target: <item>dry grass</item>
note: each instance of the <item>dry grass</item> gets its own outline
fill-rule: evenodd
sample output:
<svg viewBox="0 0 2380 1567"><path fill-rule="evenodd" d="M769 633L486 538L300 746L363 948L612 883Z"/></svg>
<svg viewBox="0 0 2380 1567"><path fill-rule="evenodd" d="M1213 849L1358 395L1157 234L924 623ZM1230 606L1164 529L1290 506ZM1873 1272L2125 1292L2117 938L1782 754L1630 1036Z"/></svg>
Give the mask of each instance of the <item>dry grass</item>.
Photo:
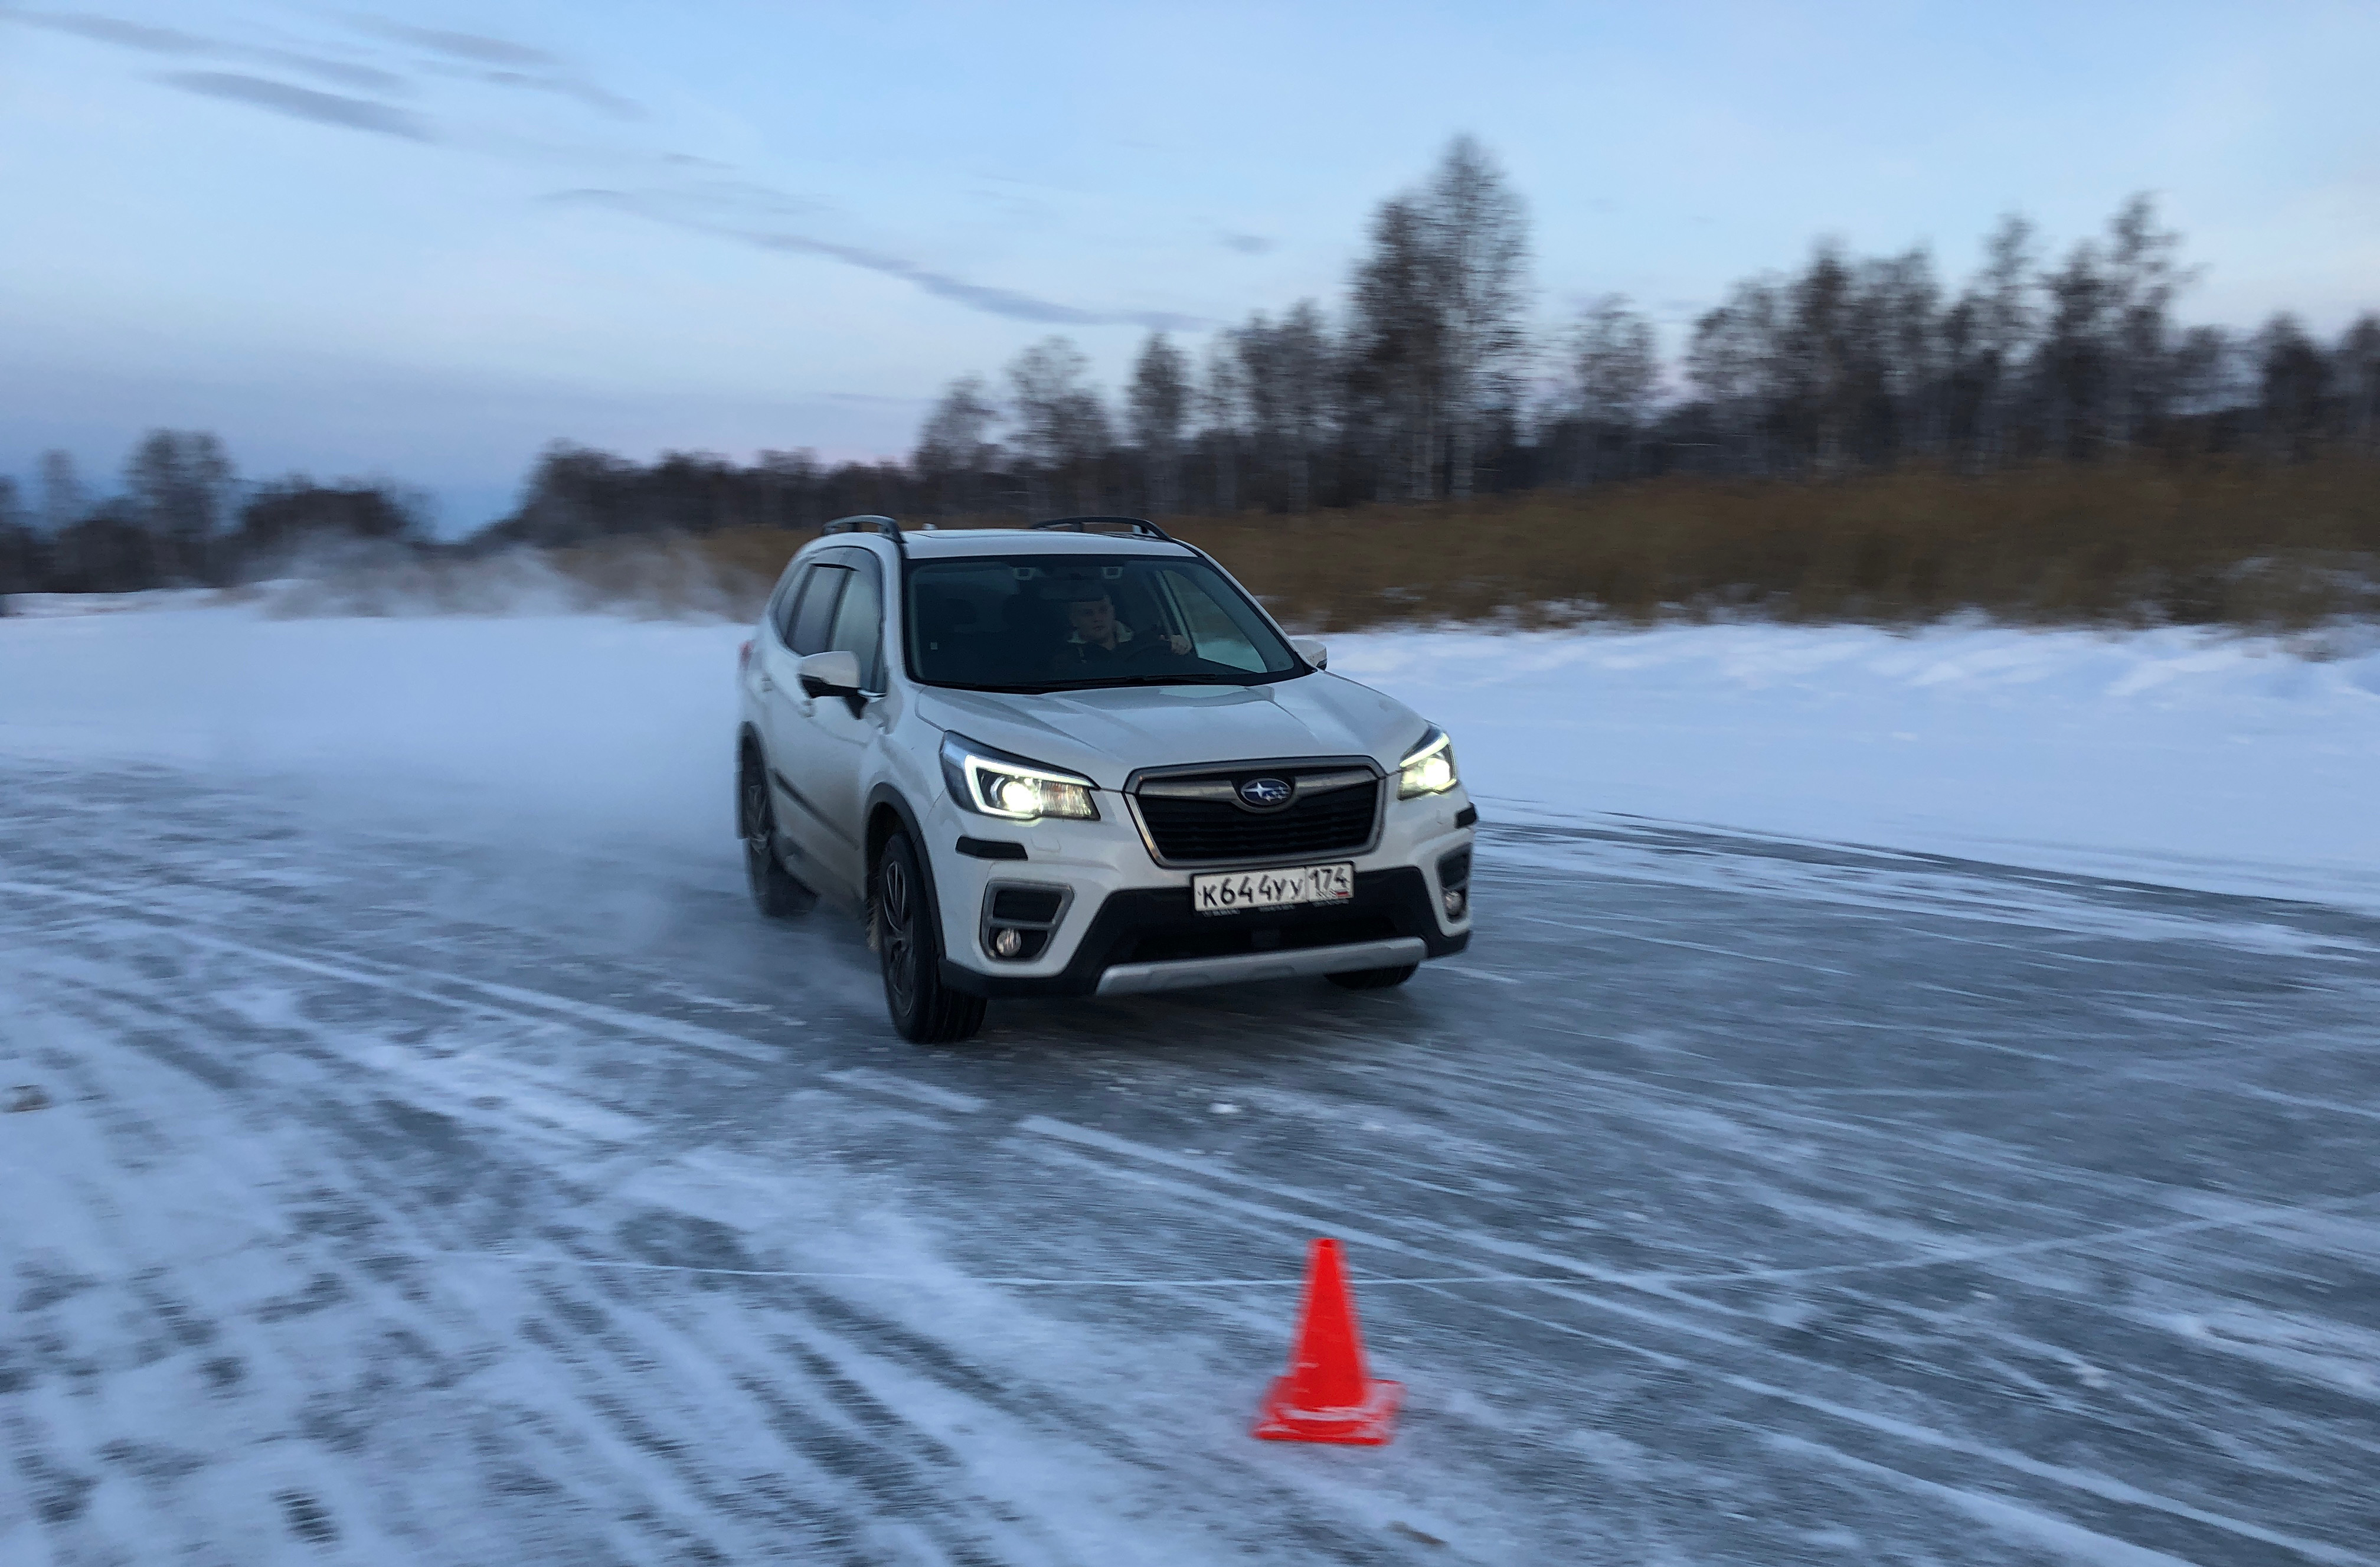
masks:
<svg viewBox="0 0 2380 1567"><path fill-rule="evenodd" d="M1548 492L1471 504L1380 507L1305 516L1160 518L1167 529L1208 548L1293 627L1319 632L1435 620L1555 625L1599 617L1635 621L1727 614L1797 620L1912 624L1971 611L2006 621L2051 624L2219 623L2295 628L2338 616L2380 614L2380 463L2344 456L2301 465L2048 467L1976 478L1918 470L1821 482L1663 480L1587 492ZM554 554L552 565L606 601L697 597L749 609L807 535L745 529L704 538L665 552L630 541ZM686 549L709 563L708 581L687 581Z"/></svg>

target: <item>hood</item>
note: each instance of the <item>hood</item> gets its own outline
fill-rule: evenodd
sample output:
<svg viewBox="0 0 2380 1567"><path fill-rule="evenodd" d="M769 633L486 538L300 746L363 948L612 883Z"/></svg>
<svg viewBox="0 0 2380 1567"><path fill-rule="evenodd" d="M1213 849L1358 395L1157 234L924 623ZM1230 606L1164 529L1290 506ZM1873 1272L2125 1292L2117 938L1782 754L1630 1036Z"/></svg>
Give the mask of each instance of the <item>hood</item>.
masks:
<svg viewBox="0 0 2380 1567"><path fill-rule="evenodd" d="M1391 771L1428 728L1425 721L1402 704L1351 680L1323 673L1256 686L1132 686L1028 695L926 688L919 690L917 712L928 722L990 747L1087 776L1104 788L1120 789L1128 774L1141 768L1326 756L1366 755Z"/></svg>

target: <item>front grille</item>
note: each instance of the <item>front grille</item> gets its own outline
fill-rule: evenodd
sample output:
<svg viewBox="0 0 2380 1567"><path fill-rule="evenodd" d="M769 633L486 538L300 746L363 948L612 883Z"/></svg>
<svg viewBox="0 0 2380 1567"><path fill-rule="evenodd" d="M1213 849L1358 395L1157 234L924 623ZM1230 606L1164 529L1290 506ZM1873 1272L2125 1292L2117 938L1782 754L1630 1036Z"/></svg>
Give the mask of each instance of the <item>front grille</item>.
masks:
<svg viewBox="0 0 2380 1567"><path fill-rule="evenodd" d="M1380 784L1377 778L1293 798L1290 806L1269 812L1250 811L1228 798L1190 798L1143 793L1137 798L1138 810L1159 858L1172 864L1243 862L1362 850L1369 845L1374 834Z"/></svg>

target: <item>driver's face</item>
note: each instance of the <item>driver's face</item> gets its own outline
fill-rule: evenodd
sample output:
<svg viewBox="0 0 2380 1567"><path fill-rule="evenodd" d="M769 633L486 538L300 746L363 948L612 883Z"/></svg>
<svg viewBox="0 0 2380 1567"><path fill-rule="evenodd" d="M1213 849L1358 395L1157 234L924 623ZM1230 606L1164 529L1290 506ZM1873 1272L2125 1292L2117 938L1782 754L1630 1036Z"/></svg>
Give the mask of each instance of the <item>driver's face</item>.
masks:
<svg viewBox="0 0 2380 1567"><path fill-rule="evenodd" d="M1074 632L1087 642L1109 645L1114 641L1115 613L1111 600L1103 596L1097 599L1072 602L1069 607L1069 619Z"/></svg>

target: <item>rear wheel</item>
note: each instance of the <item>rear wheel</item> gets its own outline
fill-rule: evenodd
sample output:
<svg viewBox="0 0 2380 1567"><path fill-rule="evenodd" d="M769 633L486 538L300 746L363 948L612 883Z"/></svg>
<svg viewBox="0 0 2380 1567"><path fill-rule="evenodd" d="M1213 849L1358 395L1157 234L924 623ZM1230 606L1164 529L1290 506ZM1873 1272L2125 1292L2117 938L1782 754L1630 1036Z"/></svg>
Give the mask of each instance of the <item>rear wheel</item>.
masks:
<svg viewBox="0 0 2380 1567"><path fill-rule="evenodd" d="M805 911L812 900L809 891L785 869L775 847L773 812L764 763L756 750L747 747L739 768L738 824L744 845L747 884L758 911L768 918L786 918Z"/></svg>
<svg viewBox="0 0 2380 1567"><path fill-rule="evenodd" d="M1326 976L1332 983L1350 990L1366 990L1390 988L1403 984L1418 971L1418 964L1331 973Z"/></svg>
<svg viewBox="0 0 2380 1567"><path fill-rule="evenodd" d="M896 832L887 840L877 860L871 905L874 942L879 954L889 1013L899 1033L914 1043L954 1042L970 1038L982 1027L985 1000L949 989L940 978L941 945L932 921L924 871L906 832Z"/></svg>

